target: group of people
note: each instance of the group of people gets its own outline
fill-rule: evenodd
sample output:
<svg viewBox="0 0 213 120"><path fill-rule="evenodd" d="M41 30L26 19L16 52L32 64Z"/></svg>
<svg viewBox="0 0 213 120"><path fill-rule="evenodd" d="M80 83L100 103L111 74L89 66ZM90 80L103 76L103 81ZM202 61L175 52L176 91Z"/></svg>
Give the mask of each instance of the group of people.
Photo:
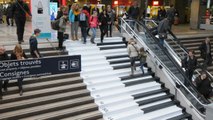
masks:
<svg viewBox="0 0 213 120"><path fill-rule="evenodd" d="M0 46L0 61L15 60L24 60L28 58L25 53L23 49L22 48L21 44L16 44L16 45L11 54L10 55L10 56L7 54L5 49L4 46ZM41 31L39 29L35 29L34 32L34 33L29 39L30 52L33 59L34 58L40 58L41 56L41 55L38 48L38 43L37 38L40 34ZM5 93L7 90L8 82L9 82L8 80L2 81L1 79L0 84L0 99L2 99L3 91L2 93L2 89L3 87ZM19 93L21 97L23 93L22 85L23 83L23 78L18 78L18 81Z"/></svg>
<svg viewBox="0 0 213 120"><path fill-rule="evenodd" d="M185 80L185 85L188 86L189 86L190 82L193 83L192 80L193 75L195 70L196 70L197 66L198 66L197 59L194 54L194 52L195 51L191 50L187 53L189 54L182 60L182 67L185 68L185 74L188 79L189 80ZM202 72L194 81L194 82L196 86L198 91L206 98L208 98L211 91L211 83L206 74L206 72ZM205 70L206 70L207 66L210 66L212 64L211 47L210 39L208 38L206 38L205 41L203 41L199 48L201 57L204 61L202 65L202 69Z"/></svg>
<svg viewBox="0 0 213 120"><path fill-rule="evenodd" d="M94 40L96 36L96 32L98 27L100 28L101 36L100 34L101 42L103 42L105 34L108 37L112 37L113 23L114 25L115 17L115 12L111 7L109 4L106 8L102 8L102 12L100 12L99 7L98 9L97 5L93 8L91 8L90 3L87 3L87 5L81 8L79 4L75 3L74 2L68 11L66 7L61 7L58 12L58 15L56 19L60 19L60 23L59 25L60 29L58 31L59 46L60 50L62 48L63 40L64 33L66 29L66 23L69 22L71 29L71 39L75 41L75 40L79 40L78 35L78 29L80 26L81 30L81 36L83 44L86 44L87 40L87 36L91 36L90 41L90 42L94 44L95 43ZM92 31L92 35L89 34L90 29Z"/></svg>

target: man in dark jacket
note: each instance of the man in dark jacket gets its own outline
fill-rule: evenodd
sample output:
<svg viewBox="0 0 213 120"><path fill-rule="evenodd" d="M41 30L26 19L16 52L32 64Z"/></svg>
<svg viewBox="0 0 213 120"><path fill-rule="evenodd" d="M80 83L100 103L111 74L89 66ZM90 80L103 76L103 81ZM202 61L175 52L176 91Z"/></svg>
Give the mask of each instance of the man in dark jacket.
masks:
<svg viewBox="0 0 213 120"><path fill-rule="evenodd" d="M138 2L136 1L134 1L132 6L130 7L128 11L128 15L129 19L134 20L130 22L130 25L132 29L134 29L135 23L134 19L135 20L137 20L139 16L140 13L139 12Z"/></svg>
<svg viewBox="0 0 213 120"><path fill-rule="evenodd" d="M211 65L212 61L211 50L211 46L210 39L208 38L206 38L204 42L200 45L199 49L201 53L201 56L204 60L203 67L205 68L208 66L206 65Z"/></svg>
<svg viewBox="0 0 213 120"><path fill-rule="evenodd" d="M167 11L167 17L169 21L169 25L171 29L172 27L173 22L174 24L175 11L176 11L173 4L171 4L169 9Z"/></svg>
<svg viewBox="0 0 213 120"><path fill-rule="evenodd" d="M195 79L196 87L199 93L200 92L206 99L209 98L209 95L211 91L211 85L209 80L205 72L204 72Z"/></svg>
<svg viewBox="0 0 213 120"><path fill-rule="evenodd" d="M189 86L189 82L193 82L192 81L193 74L197 66L197 60L195 56L194 55L194 51L190 50L188 53L188 56L185 57L183 61L183 65L182 65L185 69L185 71L186 69L185 74L188 79L189 80L185 80L185 85L188 86Z"/></svg>
<svg viewBox="0 0 213 120"><path fill-rule="evenodd" d="M22 41L23 42L24 42L23 37L24 33L24 29L26 20L26 14L30 15L31 17L31 14L29 8L27 4L22 1L24 0L17 0L12 6L12 16L14 16L16 25L17 27L17 31L18 41L20 45Z"/></svg>
<svg viewBox="0 0 213 120"><path fill-rule="evenodd" d="M163 18L165 19L161 20L159 24L157 29L159 37L160 43L163 47L164 41L167 37L167 31L170 30L169 23L169 22L168 18Z"/></svg>
<svg viewBox="0 0 213 120"><path fill-rule="evenodd" d="M9 59L8 55L5 51L5 48L2 46L0 46L0 61L10 60ZM9 80L5 81L0 80L0 99L2 99L2 94L3 96L2 89L3 87L5 92L6 90L7 92L7 87L8 81Z"/></svg>
<svg viewBox="0 0 213 120"><path fill-rule="evenodd" d="M81 32L83 40L83 44L86 44L87 33L87 29L89 26L89 21L88 23L89 18L89 14L87 10L85 9L88 7L84 6L79 16L79 25L81 28Z"/></svg>

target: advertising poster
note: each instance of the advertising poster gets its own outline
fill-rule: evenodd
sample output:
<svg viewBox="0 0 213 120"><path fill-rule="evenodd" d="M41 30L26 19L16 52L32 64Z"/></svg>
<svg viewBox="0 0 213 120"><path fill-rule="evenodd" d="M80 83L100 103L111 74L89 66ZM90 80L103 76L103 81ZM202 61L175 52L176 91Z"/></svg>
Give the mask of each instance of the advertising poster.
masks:
<svg viewBox="0 0 213 120"><path fill-rule="evenodd" d="M50 19L51 21L55 20L55 19L57 16L58 7L58 3L56 2L50 2Z"/></svg>
<svg viewBox="0 0 213 120"><path fill-rule="evenodd" d="M49 75L60 74L76 72L80 72L81 70L81 57L80 55L77 55L73 56L69 56L53 57L49 58L33 59L22 60L4 61L0 61L0 80L12 80L20 78L28 78L45 76Z"/></svg>
<svg viewBox="0 0 213 120"><path fill-rule="evenodd" d="M41 31L41 36L40 34L39 38L51 38L51 32L50 19L49 2L50 4L49 0L33 0L31 1L32 15L32 24L33 30L37 28L39 28Z"/></svg>

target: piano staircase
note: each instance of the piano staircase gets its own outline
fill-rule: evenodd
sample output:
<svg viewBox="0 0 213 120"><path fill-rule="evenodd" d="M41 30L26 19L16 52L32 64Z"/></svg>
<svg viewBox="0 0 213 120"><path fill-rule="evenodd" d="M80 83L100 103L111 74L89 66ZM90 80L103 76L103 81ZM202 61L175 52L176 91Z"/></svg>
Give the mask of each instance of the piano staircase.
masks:
<svg viewBox="0 0 213 120"><path fill-rule="evenodd" d="M66 47L70 55L81 54L82 56L82 70L81 75L84 79L84 81L87 85L87 89L91 91L91 96L95 98L95 103L99 105L99 109L102 113L105 120L170 120L176 120L185 119L192 120L191 115L186 112L185 110L170 92L155 74L151 70L148 66L145 69L145 74L141 75L141 71L139 68L139 62L136 62L137 68L134 76L130 76L130 61L127 52L126 46L121 37L113 37L109 38L105 38L103 43L99 43L100 39L96 39L97 46L89 43L85 45L79 42L75 41L67 42Z"/></svg>

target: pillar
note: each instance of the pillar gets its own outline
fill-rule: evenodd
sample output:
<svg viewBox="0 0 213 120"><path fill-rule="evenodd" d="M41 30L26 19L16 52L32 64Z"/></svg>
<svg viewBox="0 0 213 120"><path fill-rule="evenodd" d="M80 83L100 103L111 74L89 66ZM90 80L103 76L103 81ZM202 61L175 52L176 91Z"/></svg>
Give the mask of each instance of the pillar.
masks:
<svg viewBox="0 0 213 120"><path fill-rule="evenodd" d="M201 8L200 4L200 0L192 0L191 5L191 11L190 24L190 28L193 29L198 29L199 28L200 20L200 16L199 18L200 14L200 6Z"/></svg>

